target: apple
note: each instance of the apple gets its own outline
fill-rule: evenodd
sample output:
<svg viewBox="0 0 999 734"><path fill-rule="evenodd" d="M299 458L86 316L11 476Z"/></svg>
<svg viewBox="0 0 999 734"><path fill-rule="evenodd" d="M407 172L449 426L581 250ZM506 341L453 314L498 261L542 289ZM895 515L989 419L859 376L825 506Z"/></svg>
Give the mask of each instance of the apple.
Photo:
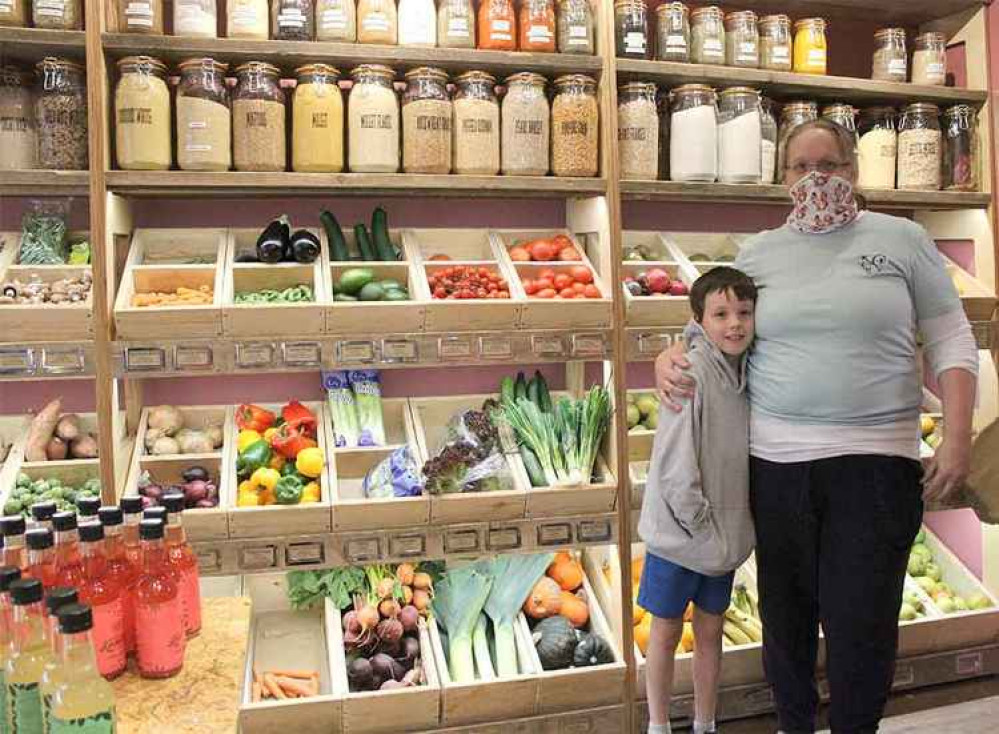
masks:
<svg viewBox="0 0 999 734"><path fill-rule="evenodd" d="M967 605L969 609L975 610L986 609L992 606L991 601L984 594L976 593L967 600Z"/></svg>
<svg viewBox="0 0 999 734"><path fill-rule="evenodd" d="M648 289L653 293L665 293L670 291L671 287L671 279L668 272L660 268L652 268L646 272L646 280Z"/></svg>
<svg viewBox="0 0 999 734"><path fill-rule="evenodd" d="M688 295L689 291L685 283L679 280L675 280L670 285L669 294L673 296L684 296Z"/></svg>

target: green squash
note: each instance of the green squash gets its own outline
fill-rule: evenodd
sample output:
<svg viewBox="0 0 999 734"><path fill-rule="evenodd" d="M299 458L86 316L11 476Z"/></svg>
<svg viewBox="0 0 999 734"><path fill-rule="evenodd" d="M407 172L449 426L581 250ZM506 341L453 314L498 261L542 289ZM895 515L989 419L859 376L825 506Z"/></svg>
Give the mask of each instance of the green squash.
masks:
<svg viewBox="0 0 999 734"><path fill-rule="evenodd" d="M544 670L556 670L571 667L578 641L575 631L570 622L564 617L557 615L539 621L533 630L532 637L539 659Z"/></svg>
<svg viewBox="0 0 999 734"><path fill-rule="evenodd" d="M609 644L600 636L592 633L584 633L574 651L573 662L574 667L582 667L613 663L614 659L613 651Z"/></svg>

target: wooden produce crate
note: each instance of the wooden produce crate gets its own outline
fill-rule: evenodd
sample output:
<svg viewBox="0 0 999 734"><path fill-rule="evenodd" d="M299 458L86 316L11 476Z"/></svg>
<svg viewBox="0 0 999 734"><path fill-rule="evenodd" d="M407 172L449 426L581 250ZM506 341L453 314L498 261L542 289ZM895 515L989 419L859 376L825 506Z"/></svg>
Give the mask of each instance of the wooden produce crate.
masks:
<svg viewBox="0 0 999 734"><path fill-rule="evenodd" d="M259 231L251 229L232 229L224 276L225 288L222 308L223 332L227 337L246 338L297 336L314 337L325 330L325 310L329 303L328 273L322 255L311 264L287 263L238 263L235 259L244 254L254 254ZM257 291L268 289L279 290L305 284L313 290L313 302L289 303L235 303L236 293ZM308 229L314 234L318 237L318 230Z"/></svg>
<svg viewBox="0 0 999 734"><path fill-rule="evenodd" d="M673 260L692 263L699 268L712 267L723 265L732 266L740 248L740 244L748 236L731 233L674 232L666 232L661 235Z"/></svg>
<svg viewBox="0 0 999 734"><path fill-rule="evenodd" d="M92 286L85 299L74 303L51 304L0 304L0 340L8 342L58 341L91 341L94 335L92 319L93 291ZM68 278L79 278L92 271L89 266L53 265L11 265L5 269L0 268L0 285L17 280L23 284L34 282L51 283Z"/></svg>
<svg viewBox="0 0 999 734"><path fill-rule="evenodd" d="M525 517L528 493L520 478L511 456L505 456L514 489L483 492L429 495L431 524L474 522L521 519ZM499 398L495 395L477 395L449 396L410 399L413 425L420 453L418 461L421 465L434 455L443 441L448 421L459 412L468 409L479 409L487 398Z"/></svg>
<svg viewBox="0 0 999 734"><path fill-rule="evenodd" d="M990 321L996 309L997 301L996 295L976 278L944 255L947 270L960 296L962 304L969 320L974 321Z"/></svg>
<svg viewBox="0 0 999 734"><path fill-rule="evenodd" d="M645 428L639 425L629 430L628 435L629 461L648 461L651 457L655 434L655 430ZM636 397L648 394L655 394L654 387L645 389L627 389L628 394Z"/></svg>
<svg viewBox="0 0 999 734"><path fill-rule="evenodd" d="M537 700L539 685L539 669L535 667L532 641L526 635L526 622L522 618L514 627L517 649L519 674L513 677L488 681L477 680L472 683L457 683L452 681L449 671L445 651L437 621L432 618L429 623L431 643L433 647L435 664L441 687L441 727L458 726L534 716L537 712Z"/></svg>
<svg viewBox="0 0 999 734"><path fill-rule="evenodd" d="M5 467L3 474L4 485L0 487L0 509L6 504L18 476L23 473L33 481L41 479L57 479L65 486L79 487L89 480L100 478L100 468L98 460L82 460L73 462L57 462L22 464L16 461L12 464L8 462L14 468L10 471Z"/></svg>
<svg viewBox="0 0 999 734"><path fill-rule="evenodd" d="M397 260L387 261L378 259L370 261L363 260L353 229L354 222L340 222L343 235L350 257L349 261L340 261L334 260L325 228L321 228L320 236L323 252L327 254L329 263L333 265L348 265L363 266L367 264L384 264L393 263L397 264L406 262L408 258L403 243L403 229L389 229L389 239L397 251L399 256Z"/></svg>
<svg viewBox="0 0 999 734"><path fill-rule="evenodd" d="M317 534L332 532L331 505L332 490L328 468L319 475L321 498L319 502L293 505L278 505L246 507L237 507L239 481L236 472L237 452L234 445L227 456L229 481L233 489L229 495L228 515L230 538L235 539ZM317 441L328 465L331 457L329 417L325 404L320 402L303 402L317 417L319 422ZM256 404L279 415L283 404ZM238 429L233 425L230 441L234 442Z"/></svg>
<svg viewBox="0 0 999 734"><path fill-rule="evenodd" d="M347 336L359 336L385 333L410 333L423 331L426 315L426 305L421 296L422 291L419 281L425 277L419 267L413 264L404 262L380 263L369 262L343 263L333 262L329 267L331 288L337 283L344 271L359 268L369 268L374 274L376 280L394 279L405 285L410 297L410 301L370 301L342 302L331 299L330 303L325 309L325 333Z"/></svg>
<svg viewBox="0 0 999 734"><path fill-rule="evenodd" d="M223 229L201 229L176 228L135 230L114 307L115 324L118 336L123 339L145 340L154 339L174 339L184 337L219 337L222 333L222 307L225 283L225 265L228 255L228 232ZM212 305L150 307L133 307L132 296L137 293L172 291L181 286L191 288L210 287L213 291Z"/></svg>
<svg viewBox="0 0 999 734"><path fill-rule="evenodd" d="M23 454L23 444L30 419L20 415L12 415L8 416L0 416L0 445L8 447L6 457L0 450L0 495L4 495L8 487L12 486L16 478L17 469L20 464L20 458Z"/></svg>
<svg viewBox="0 0 999 734"><path fill-rule="evenodd" d="M667 271L673 280L678 279L690 287L697 278L697 270L681 260L682 254L671 248L663 235L657 232L639 231L623 232L623 244L625 251L638 249L656 259L643 261L625 259L622 264L622 275L634 277L644 271L655 268ZM684 326L692 316L688 296L657 295L653 296L635 296L621 283L624 294L627 327L640 327Z"/></svg>
<svg viewBox="0 0 999 734"><path fill-rule="evenodd" d="M374 529L425 525L430 523L430 496L370 499L363 496L363 481L367 472L400 447L408 445L415 460L420 463L420 449L407 398L397 399L382 399L383 422L385 426L387 445L375 447L333 448L328 470L332 492L333 529L337 531Z"/></svg>
<svg viewBox="0 0 999 734"><path fill-rule="evenodd" d="M407 259L414 263L418 299L426 306L425 331L432 332L472 331L498 331L511 330L520 325L524 302L516 296L512 283L514 274L503 261L488 231L476 229L412 229L403 231L402 239ZM427 277L453 265L485 267L505 278L510 288L511 299L433 299ZM452 259L443 263L431 259L438 254L446 255Z"/></svg>
<svg viewBox="0 0 999 734"><path fill-rule="evenodd" d="M99 466L100 459L70 459L51 461L28 462L24 458L24 452L25 446L21 444L18 456L20 470L27 469L64 466L82 466L88 464ZM96 413L77 413L81 430L85 433L90 433L96 440L98 436L98 418ZM126 443L124 415L120 412L113 422L116 435L115 442L115 452L124 453ZM31 418L25 424L25 431L27 431ZM60 414L60 416L71 414L68 411Z"/></svg>
<svg viewBox="0 0 999 734"><path fill-rule="evenodd" d="M344 646L340 612L327 597L325 601L325 616L328 621L330 656L335 689L339 698L342 711L341 731L345 733L355 732L367 734L394 734L398 732L423 731L436 728L440 723L441 690L430 633L427 625L421 622L419 635L421 651L420 657L426 681L423 685L384 691L350 692L347 676L347 661Z"/></svg>
<svg viewBox="0 0 999 734"><path fill-rule="evenodd" d="M235 429L233 419L234 412L232 406L179 406L179 410L183 414L185 427L200 428L219 423L223 431L223 445L213 452L202 454L151 455L145 448L145 438L148 425L149 407L144 407L141 413L127 479L119 496L132 496L138 494L138 484L143 472L147 472L154 483L180 484L182 471L194 466L202 466L215 478L219 492L219 505L213 509L185 509L183 520L188 539L194 542L229 538L227 509L232 503L234 474L230 469L236 459L229 457L234 448Z"/></svg>

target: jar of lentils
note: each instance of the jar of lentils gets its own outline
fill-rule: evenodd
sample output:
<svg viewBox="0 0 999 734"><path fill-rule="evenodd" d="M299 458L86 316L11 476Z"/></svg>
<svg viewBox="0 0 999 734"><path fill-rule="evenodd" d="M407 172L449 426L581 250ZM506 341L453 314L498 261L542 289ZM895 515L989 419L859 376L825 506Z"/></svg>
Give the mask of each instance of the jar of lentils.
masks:
<svg viewBox="0 0 999 734"><path fill-rule="evenodd" d="M790 18L786 15L779 14L766 16L759 21L760 40L760 65L762 69L778 71L791 71L793 66L792 61L792 46L791 23Z"/></svg>
<svg viewBox="0 0 999 734"><path fill-rule="evenodd" d="M441 68L421 67L408 71L405 76L407 85L402 101L403 170L407 173L440 174L450 173L452 162L452 104L447 88L448 76Z"/></svg>
<svg viewBox="0 0 999 734"><path fill-rule="evenodd" d="M78 64L63 58L49 57L35 65L39 83L35 101L35 116L38 127L38 163L42 169L83 170L88 169L87 92L84 68Z"/></svg>
<svg viewBox="0 0 999 734"><path fill-rule="evenodd" d="M572 74L555 79L556 94L552 104L552 171L554 175L564 177L589 177L597 175L599 168L598 162L599 144L599 114L596 93L596 82L586 75Z"/></svg>
<svg viewBox="0 0 999 734"><path fill-rule="evenodd" d="M546 81L544 77L532 72L523 72L508 77L505 81L507 90L501 105L501 171L506 175L544 176L549 170L551 116L548 100L545 93Z"/></svg>
<svg viewBox="0 0 999 734"><path fill-rule="evenodd" d="M688 7L680 2L664 2L657 7L656 58L660 60L685 63L690 61L690 53L691 35L689 11Z"/></svg>
<svg viewBox="0 0 999 734"><path fill-rule="evenodd" d="M728 14L725 20L726 64L730 66L749 68L759 68L759 36L757 26L757 15L752 11L740 11Z"/></svg>
<svg viewBox="0 0 999 734"><path fill-rule="evenodd" d="M500 117L498 100L495 94L495 77L483 71L469 71L456 78L457 89L454 100L454 136L455 148L454 167L455 173L471 175L497 175L500 169Z"/></svg>
<svg viewBox="0 0 999 734"><path fill-rule="evenodd" d="M709 6L695 10L691 15L691 59L694 63L722 65L725 63L725 53L726 47L725 38L724 15L720 8L716 6Z"/></svg>

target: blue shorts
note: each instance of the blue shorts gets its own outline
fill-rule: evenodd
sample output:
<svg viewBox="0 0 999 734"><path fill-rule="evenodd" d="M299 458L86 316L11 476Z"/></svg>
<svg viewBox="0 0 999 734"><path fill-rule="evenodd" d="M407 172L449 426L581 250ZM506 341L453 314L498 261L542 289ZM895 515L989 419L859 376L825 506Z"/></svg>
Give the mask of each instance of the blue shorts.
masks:
<svg viewBox="0 0 999 734"><path fill-rule="evenodd" d="M669 619L682 617L689 602L693 602L700 610L717 615L724 614L730 604L735 571L719 576L709 576L691 570L646 552L640 586L638 600L639 605L657 617Z"/></svg>

